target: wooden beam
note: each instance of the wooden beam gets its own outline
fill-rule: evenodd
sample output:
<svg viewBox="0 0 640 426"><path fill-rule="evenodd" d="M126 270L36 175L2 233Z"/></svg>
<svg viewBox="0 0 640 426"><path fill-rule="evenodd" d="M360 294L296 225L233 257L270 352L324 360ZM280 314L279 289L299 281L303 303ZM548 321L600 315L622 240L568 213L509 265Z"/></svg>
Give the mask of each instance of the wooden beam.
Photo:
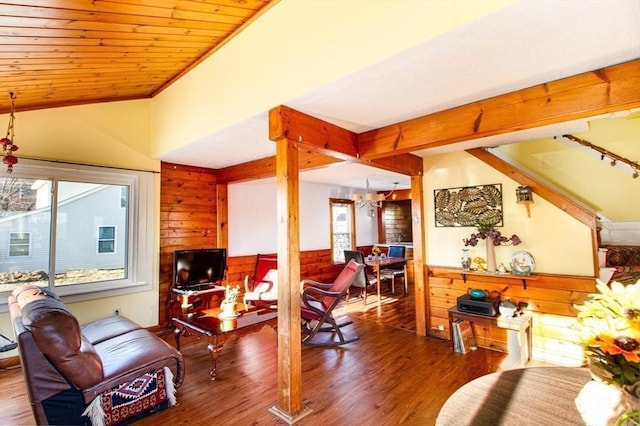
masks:
<svg viewBox="0 0 640 426"><path fill-rule="evenodd" d="M292 424L311 411L303 407L301 387L301 353L300 268L300 259L298 159L298 147L296 142L284 137L276 141L276 155L277 219L278 291L278 404L269 410L288 424Z"/></svg>
<svg viewBox="0 0 640 426"><path fill-rule="evenodd" d="M412 154L400 154L398 155L390 156L388 157L375 159L368 161L360 159L357 161L363 164L382 169L410 176L423 176L423 158Z"/></svg>
<svg viewBox="0 0 640 426"><path fill-rule="evenodd" d="M506 162L483 148L476 148L465 151L474 156L522 185L526 185L530 186L533 192L582 223L591 229L592 247L594 265L598 265L597 251L598 245L597 232L597 215L593 212L578 204L571 199L563 195L537 180L516 167Z"/></svg>
<svg viewBox="0 0 640 426"><path fill-rule="evenodd" d="M640 59L585 73L524 89L384 127L357 135L361 159L373 159L446 145L521 130L633 108L640 107Z"/></svg>
<svg viewBox="0 0 640 426"><path fill-rule="evenodd" d="M215 172L218 182L230 183L248 181L276 176L276 155L258 160L251 161L244 163L216 170ZM316 153L308 149L298 149L298 161L300 170L308 170L322 167L342 161L341 160Z"/></svg>
<svg viewBox="0 0 640 426"><path fill-rule="evenodd" d="M274 141L283 138L293 140L316 152L345 160L355 159L359 157L356 134L340 127L285 106L279 106L269 110L269 138Z"/></svg>
<svg viewBox="0 0 640 426"><path fill-rule="evenodd" d="M588 227L595 229L596 225L596 217L595 213L578 204L569 198L550 188L536 179L491 153L485 149L481 148L476 148L465 151L494 168L522 185L527 185L531 187L532 191L563 211L576 219Z"/></svg>
<svg viewBox="0 0 640 426"><path fill-rule="evenodd" d="M218 182L225 183L235 183L271 177L275 177L275 171L276 157L272 156L258 160L251 161L217 170L215 172ZM422 175L423 171L423 158L408 154L401 155L369 161L355 161L363 164L398 173L410 175ZM310 170L324 167L342 162L342 160L324 155L316 153L308 149L299 149L299 170Z"/></svg>
<svg viewBox="0 0 640 426"><path fill-rule="evenodd" d="M430 328L430 319L427 286L425 280L426 253L424 241L425 241L424 222L422 216L424 209L424 203L423 196L424 192L422 176L411 176L411 197L413 256L415 302L416 324L416 334L422 336L427 336Z"/></svg>
<svg viewBox="0 0 640 426"><path fill-rule="evenodd" d="M311 151L338 159L357 162L374 167L411 176L416 175L421 175L423 171L423 161L420 157L406 153L397 155L393 154L385 157L366 161L362 159L359 150L356 134L340 127L285 106L279 106L269 111L269 139L274 140L283 137L291 138Z"/></svg>

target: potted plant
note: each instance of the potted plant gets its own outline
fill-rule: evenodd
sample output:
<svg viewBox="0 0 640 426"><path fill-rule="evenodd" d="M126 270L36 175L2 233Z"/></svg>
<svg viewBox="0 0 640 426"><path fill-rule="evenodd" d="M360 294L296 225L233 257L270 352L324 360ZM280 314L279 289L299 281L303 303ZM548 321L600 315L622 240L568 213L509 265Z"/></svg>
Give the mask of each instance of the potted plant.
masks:
<svg viewBox="0 0 640 426"><path fill-rule="evenodd" d="M475 247L478 243L480 239L485 239L486 243L487 257L486 261L487 265L487 271L491 273L496 273L495 246L504 245L517 245L521 243L520 238L515 234L511 235L511 237L506 237L501 234L502 233L491 226L486 226L484 227L479 227L477 232L471 234L469 238L464 238L463 242L465 246L470 246Z"/></svg>
<svg viewBox="0 0 640 426"><path fill-rule="evenodd" d="M577 316L579 336L579 343L584 349L592 375L597 380L616 387L630 397L631 403L622 419L637 424L640 417L640 280L633 284L625 285L615 281L608 285L598 280L596 285L598 293L589 295L589 299L581 305L574 305L578 312Z"/></svg>
<svg viewBox="0 0 640 426"><path fill-rule="evenodd" d="M221 307L223 316L229 317L233 317L237 315L236 309L237 303L237 299L239 295L239 286L226 286L225 292L225 296L220 305Z"/></svg>

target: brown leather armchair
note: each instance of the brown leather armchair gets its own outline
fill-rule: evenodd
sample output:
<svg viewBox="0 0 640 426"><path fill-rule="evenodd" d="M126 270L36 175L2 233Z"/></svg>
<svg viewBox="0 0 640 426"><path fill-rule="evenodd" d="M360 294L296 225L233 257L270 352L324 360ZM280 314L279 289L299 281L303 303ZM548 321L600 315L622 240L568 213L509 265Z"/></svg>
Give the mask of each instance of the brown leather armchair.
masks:
<svg viewBox="0 0 640 426"><path fill-rule="evenodd" d="M181 353L154 334L122 316L109 317L81 326L75 317L55 294L33 285L24 285L15 289L9 299L10 314L19 349L21 363L31 406L37 424L87 424L90 420L83 414L91 403L101 403L101 396L122 384L134 381L147 373L161 370L167 382L173 377L172 383L167 385L167 397L161 401L165 407L175 401L173 390L182 383L184 375L184 362ZM153 406L152 410L164 407Z"/></svg>

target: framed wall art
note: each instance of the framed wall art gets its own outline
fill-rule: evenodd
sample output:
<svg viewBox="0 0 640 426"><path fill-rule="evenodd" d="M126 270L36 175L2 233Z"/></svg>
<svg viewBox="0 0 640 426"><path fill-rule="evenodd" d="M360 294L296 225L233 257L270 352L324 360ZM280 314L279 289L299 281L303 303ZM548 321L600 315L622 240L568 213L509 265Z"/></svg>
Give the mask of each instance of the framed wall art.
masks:
<svg viewBox="0 0 640 426"><path fill-rule="evenodd" d="M434 190L435 219L436 227L471 227L482 228L503 226L502 193L501 184L489 184L485 185L440 189Z"/></svg>

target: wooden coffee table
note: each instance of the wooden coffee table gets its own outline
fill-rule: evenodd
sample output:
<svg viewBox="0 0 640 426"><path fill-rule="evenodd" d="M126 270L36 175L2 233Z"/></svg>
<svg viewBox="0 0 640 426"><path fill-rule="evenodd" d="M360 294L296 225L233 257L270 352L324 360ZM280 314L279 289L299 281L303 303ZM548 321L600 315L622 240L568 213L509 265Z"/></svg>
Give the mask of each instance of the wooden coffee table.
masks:
<svg viewBox="0 0 640 426"><path fill-rule="evenodd" d="M206 336L208 340L207 348L211 356L212 368L210 372L211 380L216 380L217 370L217 358L227 338L233 335L243 336L259 330L267 324L275 329L277 325L277 311L272 309L251 306L245 310L244 304L238 303L237 308L238 315L234 318L221 317L221 308L209 309L173 318L173 322L175 326L174 334L176 343L176 348L180 351L180 337L194 335Z"/></svg>

